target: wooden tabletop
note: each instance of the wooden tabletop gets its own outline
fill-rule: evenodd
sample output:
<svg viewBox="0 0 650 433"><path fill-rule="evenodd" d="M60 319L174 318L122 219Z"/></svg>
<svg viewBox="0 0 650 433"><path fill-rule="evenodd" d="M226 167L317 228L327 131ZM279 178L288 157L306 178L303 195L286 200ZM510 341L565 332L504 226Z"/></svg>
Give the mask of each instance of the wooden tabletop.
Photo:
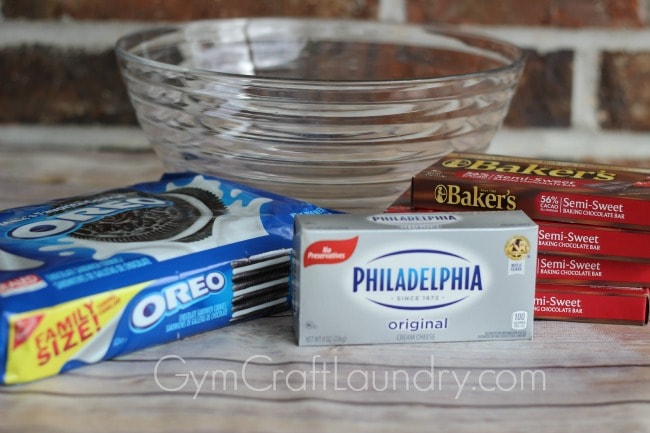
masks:
<svg viewBox="0 0 650 433"><path fill-rule="evenodd" d="M235 325L165 345L158 346L25 385L0 386L0 432L114 432L119 431L156 432L202 431L283 432L293 431L380 432L443 431L466 432L521 432L578 431L583 432L650 431L650 331L648 327L581 323L536 321L533 341L305 347L297 347L288 312ZM67 151L50 152L9 149L0 147L0 209L157 179L163 170L153 154Z"/></svg>

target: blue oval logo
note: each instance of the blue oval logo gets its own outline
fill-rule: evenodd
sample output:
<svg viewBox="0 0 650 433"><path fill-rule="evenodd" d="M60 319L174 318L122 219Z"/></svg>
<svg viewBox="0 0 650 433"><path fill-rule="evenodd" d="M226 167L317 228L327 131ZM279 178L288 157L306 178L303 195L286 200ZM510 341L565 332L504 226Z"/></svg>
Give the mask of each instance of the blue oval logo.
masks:
<svg viewBox="0 0 650 433"><path fill-rule="evenodd" d="M353 267L353 292L365 295L366 299L377 305L397 310L429 310L447 307L458 303L483 290L484 280L480 265L460 255L441 250L429 249L410 249L396 251L381 255L371 260L364 266Z"/></svg>

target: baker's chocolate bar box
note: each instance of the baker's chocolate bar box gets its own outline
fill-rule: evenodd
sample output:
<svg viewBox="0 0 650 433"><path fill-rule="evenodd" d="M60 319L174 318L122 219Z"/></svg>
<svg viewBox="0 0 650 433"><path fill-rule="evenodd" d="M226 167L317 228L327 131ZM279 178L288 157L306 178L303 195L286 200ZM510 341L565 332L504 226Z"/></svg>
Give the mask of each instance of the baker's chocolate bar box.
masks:
<svg viewBox="0 0 650 433"><path fill-rule="evenodd" d="M586 255L593 258L604 257L612 259L631 260L645 262L650 266L650 231L633 230L591 225L571 224L538 220L539 229L538 240L539 253L576 255L581 256Z"/></svg>
<svg viewBox="0 0 650 433"><path fill-rule="evenodd" d="M413 208L444 210L523 210L533 219L587 224L604 225L650 231L650 170L629 168L606 165L565 162L482 154L460 153L451 153L413 177L411 191Z"/></svg>
<svg viewBox="0 0 650 433"><path fill-rule="evenodd" d="M645 325L648 321L648 304L650 289L643 287L614 287L579 285L549 284L539 283L536 285L534 315L535 319L604 323L635 325Z"/></svg>
<svg viewBox="0 0 650 433"><path fill-rule="evenodd" d="M650 287L650 267L648 263L631 260L612 260L605 258L597 257L586 254L582 256L569 256L539 253L537 263L537 282L561 284L596 284L604 286L617 286L632 287L637 286Z"/></svg>
<svg viewBox="0 0 650 433"><path fill-rule="evenodd" d="M535 220L539 227L538 240L538 248L540 253L584 256L585 254L595 257L606 257L612 259L635 260L650 263L650 231L634 230L603 226ZM399 197L384 212L391 213L413 212L418 210L411 208L411 194L410 189ZM422 211L431 211L429 210L418 209Z"/></svg>

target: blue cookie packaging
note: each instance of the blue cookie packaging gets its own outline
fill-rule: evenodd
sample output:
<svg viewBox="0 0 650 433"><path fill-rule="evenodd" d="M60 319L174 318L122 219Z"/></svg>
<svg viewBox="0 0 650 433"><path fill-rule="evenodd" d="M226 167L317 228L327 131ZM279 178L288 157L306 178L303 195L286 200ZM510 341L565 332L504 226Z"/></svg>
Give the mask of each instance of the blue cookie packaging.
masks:
<svg viewBox="0 0 650 433"><path fill-rule="evenodd" d="M32 381L140 349L226 326L235 322L289 309L289 278L294 214L322 214L330 212L311 204L214 177L189 173L164 174L160 180L84 196L54 200L43 204L0 211L0 383L10 384Z"/></svg>

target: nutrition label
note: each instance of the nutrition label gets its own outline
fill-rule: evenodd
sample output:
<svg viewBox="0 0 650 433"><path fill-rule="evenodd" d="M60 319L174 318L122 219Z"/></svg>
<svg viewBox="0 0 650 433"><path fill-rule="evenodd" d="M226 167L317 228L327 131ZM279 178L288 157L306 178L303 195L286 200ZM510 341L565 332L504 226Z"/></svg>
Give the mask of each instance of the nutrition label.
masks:
<svg viewBox="0 0 650 433"><path fill-rule="evenodd" d="M512 315L512 329L517 330L522 330L527 328L528 324L528 315L527 311L515 311Z"/></svg>

